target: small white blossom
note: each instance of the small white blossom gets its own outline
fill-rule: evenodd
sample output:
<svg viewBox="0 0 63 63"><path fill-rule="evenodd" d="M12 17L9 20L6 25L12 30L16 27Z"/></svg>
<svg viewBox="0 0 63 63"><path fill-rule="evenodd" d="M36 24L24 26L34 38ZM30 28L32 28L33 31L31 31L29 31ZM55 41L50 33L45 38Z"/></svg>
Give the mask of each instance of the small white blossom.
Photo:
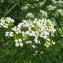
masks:
<svg viewBox="0 0 63 63"><path fill-rule="evenodd" d="M34 40L36 44L40 44L40 39L39 41L36 37Z"/></svg>
<svg viewBox="0 0 63 63"><path fill-rule="evenodd" d="M57 3L61 5L62 3L63 5L63 1L59 0Z"/></svg>
<svg viewBox="0 0 63 63"><path fill-rule="evenodd" d="M3 24L5 25L1 27L8 28L8 24Z"/></svg>
<svg viewBox="0 0 63 63"><path fill-rule="evenodd" d="M5 18L4 17L0 19L0 27L7 28L9 27L7 26L11 26L10 23L14 23L14 20L9 17Z"/></svg>
<svg viewBox="0 0 63 63"><path fill-rule="evenodd" d="M29 27L29 23L25 20L23 20L23 26L25 27Z"/></svg>
<svg viewBox="0 0 63 63"><path fill-rule="evenodd" d="M10 32L9 36L12 37L13 36L13 32Z"/></svg>
<svg viewBox="0 0 63 63"><path fill-rule="evenodd" d="M32 45L32 48L36 48L36 46L34 45Z"/></svg>
<svg viewBox="0 0 63 63"><path fill-rule="evenodd" d="M55 45L55 42L52 41L52 44Z"/></svg>
<svg viewBox="0 0 63 63"><path fill-rule="evenodd" d="M20 43L21 48L23 45L23 43Z"/></svg>
<svg viewBox="0 0 63 63"><path fill-rule="evenodd" d="M26 17L34 18L34 16L31 12L27 14Z"/></svg>
<svg viewBox="0 0 63 63"><path fill-rule="evenodd" d="M44 45L45 46L48 48L50 46L50 42L47 41Z"/></svg>
<svg viewBox="0 0 63 63"><path fill-rule="evenodd" d="M9 36L12 37L13 36L13 32L7 32L6 31L5 36Z"/></svg>
<svg viewBox="0 0 63 63"><path fill-rule="evenodd" d="M21 7L21 10L27 10L31 5L30 4L26 4L26 5Z"/></svg>
<svg viewBox="0 0 63 63"><path fill-rule="evenodd" d="M14 30L16 34L21 33L21 29L15 26L12 28L13 32Z"/></svg>
<svg viewBox="0 0 63 63"><path fill-rule="evenodd" d="M35 54L39 53L37 52L39 51L35 51Z"/></svg>
<svg viewBox="0 0 63 63"><path fill-rule="evenodd" d="M1 0L1 2L5 2L2 0Z"/></svg>
<svg viewBox="0 0 63 63"><path fill-rule="evenodd" d="M60 13L61 16L63 16L63 9L58 9L57 12Z"/></svg>
<svg viewBox="0 0 63 63"><path fill-rule="evenodd" d="M11 22L14 23L14 20L9 17L5 18L6 22L9 23Z"/></svg>
<svg viewBox="0 0 63 63"><path fill-rule="evenodd" d="M56 8L56 6L49 5L48 7L47 5L47 9L50 10L55 10Z"/></svg>
<svg viewBox="0 0 63 63"><path fill-rule="evenodd" d="M26 35L33 36L35 36L35 32L32 30L28 30L30 31L26 31Z"/></svg>
<svg viewBox="0 0 63 63"><path fill-rule="evenodd" d="M55 0L51 0L53 4L57 4L57 1Z"/></svg>
<svg viewBox="0 0 63 63"><path fill-rule="evenodd" d="M24 43L29 44L33 43L31 42L33 41L27 41Z"/></svg>
<svg viewBox="0 0 63 63"><path fill-rule="evenodd" d="M48 38L49 34L49 32L44 32L46 31L40 33L40 37L43 37L44 39Z"/></svg>
<svg viewBox="0 0 63 63"><path fill-rule="evenodd" d="M41 2L39 2L39 5L42 6L44 5L45 1Z"/></svg>
<svg viewBox="0 0 63 63"><path fill-rule="evenodd" d="M40 51L40 54L43 54L43 51Z"/></svg>
<svg viewBox="0 0 63 63"><path fill-rule="evenodd" d="M16 47L21 46L22 48L23 44L21 39L15 39L15 45Z"/></svg>
<svg viewBox="0 0 63 63"><path fill-rule="evenodd" d="M47 18L47 12L43 10L40 10L40 11L42 14L42 16L46 16Z"/></svg>
<svg viewBox="0 0 63 63"><path fill-rule="evenodd" d="M9 32L7 32L6 31L5 36L9 36Z"/></svg>

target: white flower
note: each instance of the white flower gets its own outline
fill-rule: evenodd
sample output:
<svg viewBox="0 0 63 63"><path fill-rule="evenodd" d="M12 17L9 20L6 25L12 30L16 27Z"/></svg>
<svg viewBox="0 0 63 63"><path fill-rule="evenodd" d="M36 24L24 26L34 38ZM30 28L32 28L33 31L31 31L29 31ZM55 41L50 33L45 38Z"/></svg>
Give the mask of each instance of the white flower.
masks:
<svg viewBox="0 0 63 63"><path fill-rule="evenodd" d="M4 28L8 28L8 24L4 24L3 26Z"/></svg>
<svg viewBox="0 0 63 63"><path fill-rule="evenodd" d="M57 29L51 29L51 35L53 36L56 30Z"/></svg>
<svg viewBox="0 0 63 63"><path fill-rule="evenodd" d="M9 36L12 37L13 36L13 32L7 32L6 31L5 36Z"/></svg>
<svg viewBox="0 0 63 63"><path fill-rule="evenodd" d="M42 19L41 21L40 19L36 22L37 26L42 27Z"/></svg>
<svg viewBox="0 0 63 63"><path fill-rule="evenodd" d="M22 48L23 44L21 39L15 39L15 45L16 47L21 46Z"/></svg>
<svg viewBox="0 0 63 63"><path fill-rule="evenodd" d="M39 2L39 5L42 6L43 6L45 2L43 1L44 2Z"/></svg>
<svg viewBox="0 0 63 63"><path fill-rule="evenodd" d="M45 46L48 48L50 46L50 42L47 41L44 45Z"/></svg>
<svg viewBox="0 0 63 63"><path fill-rule="evenodd" d="M16 44L18 41L18 39L15 39Z"/></svg>
<svg viewBox="0 0 63 63"><path fill-rule="evenodd" d="M39 38L35 38L34 40L36 44L40 44L40 40L37 39Z"/></svg>
<svg viewBox="0 0 63 63"><path fill-rule="evenodd" d="M52 44L55 45L55 42L52 41Z"/></svg>
<svg viewBox="0 0 63 63"><path fill-rule="evenodd" d="M27 10L29 6L32 6L30 4L26 4L26 5L21 7L21 10Z"/></svg>
<svg viewBox="0 0 63 63"><path fill-rule="evenodd" d="M24 43L29 44L33 43L31 42L33 41L27 41Z"/></svg>
<svg viewBox="0 0 63 63"><path fill-rule="evenodd" d="M44 2L39 2L40 7L41 6L44 5Z"/></svg>
<svg viewBox="0 0 63 63"><path fill-rule="evenodd" d="M23 43L20 43L21 48L23 45Z"/></svg>
<svg viewBox="0 0 63 63"><path fill-rule="evenodd" d="M9 36L12 37L13 36L13 32L10 32Z"/></svg>
<svg viewBox="0 0 63 63"><path fill-rule="evenodd" d="M63 1L59 0L58 3L58 4L62 5L60 4L63 4Z"/></svg>
<svg viewBox="0 0 63 63"><path fill-rule="evenodd" d="M13 27L15 28L12 28L13 32L14 30L16 34L21 33L21 29L15 26Z"/></svg>
<svg viewBox="0 0 63 63"><path fill-rule="evenodd" d="M43 37L45 39L49 36L49 32L46 31L45 33L45 31L40 33L40 37Z"/></svg>
<svg viewBox="0 0 63 63"><path fill-rule="evenodd" d="M63 9L58 9L57 12L60 13L61 16L63 16Z"/></svg>
<svg viewBox="0 0 63 63"><path fill-rule="evenodd" d="M40 10L40 11L42 14L42 16L46 16L47 18L47 12L43 10Z"/></svg>
<svg viewBox="0 0 63 63"><path fill-rule="evenodd" d="M7 32L6 31L5 36L8 36L9 34L9 32Z"/></svg>
<svg viewBox="0 0 63 63"><path fill-rule="evenodd" d="M1 0L1 2L4 2L4 0Z"/></svg>
<svg viewBox="0 0 63 63"><path fill-rule="evenodd" d="M11 22L14 23L14 20L9 17L5 18L6 22L9 23Z"/></svg>
<svg viewBox="0 0 63 63"><path fill-rule="evenodd" d="M37 52L39 51L35 51L35 54L39 53Z"/></svg>
<svg viewBox="0 0 63 63"><path fill-rule="evenodd" d="M26 30L26 35L33 36L35 36L35 32L32 30L28 30L27 32Z"/></svg>
<svg viewBox="0 0 63 63"><path fill-rule="evenodd" d="M50 38L45 39L48 41L50 41Z"/></svg>
<svg viewBox="0 0 63 63"><path fill-rule="evenodd" d="M23 20L23 26L25 27L29 27L29 23L25 20Z"/></svg>
<svg viewBox="0 0 63 63"><path fill-rule="evenodd" d="M31 12L27 14L26 17L34 18L34 16Z"/></svg>
<svg viewBox="0 0 63 63"><path fill-rule="evenodd" d="M35 37L39 36L39 32L37 31L35 31Z"/></svg>
<svg viewBox="0 0 63 63"><path fill-rule="evenodd" d="M18 24L17 26L18 28L29 27L29 23L25 20L23 20L23 22Z"/></svg>
<svg viewBox="0 0 63 63"><path fill-rule="evenodd" d="M15 26L11 29L14 31L16 31L17 27Z"/></svg>
<svg viewBox="0 0 63 63"><path fill-rule="evenodd" d="M20 9L23 10L27 10L28 8L28 6L24 6Z"/></svg>
<svg viewBox="0 0 63 63"><path fill-rule="evenodd" d="M36 46L34 45L32 45L32 48L36 48Z"/></svg>
<svg viewBox="0 0 63 63"><path fill-rule="evenodd" d="M0 20L0 26L4 26L5 22L5 20L6 19L2 18Z"/></svg>
<svg viewBox="0 0 63 63"><path fill-rule="evenodd" d="M40 0L35 0L38 1Z"/></svg>
<svg viewBox="0 0 63 63"><path fill-rule="evenodd" d="M20 45L17 43L15 43L15 46L18 47Z"/></svg>
<svg viewBox="0 0 63 63"><path fill-rule="evenodd" d="M22 36L25 37L26 37L26 34L23 30L22 32Z"/></svg>
<svg viewBox="0 0 63 63"><path fill-rule="evenodd" d="M1 18L0 21L0 27L7 28L8 28L10 22L14 23L14 20L9 17L5 18Z"/></svg>
<svg viewBox="0 0 63 63"><path fill-rule="evenodd" d="M21 29L19 28L17 28L15 32L17 33L15 34L21 33Z"/></svg>
<svg viewBox="0 0 63 63"><path fill-rule="evenodd" d="M56 6L49 5L48 7L47 5L48 10L55 10L56 8Z"/></svg>
<svg viewBox="0 0 63 63"><path fill-rule="evenodd" d="M20 23L16 26L19 28L21 28L23 25L23 23Z"/></svg>
<svg viewBox="0 0 63 63"><path fill-rule="evenodd" d="M43 51L40 51L40 54L43 54Z"/></svg>
<svg viewBox="0 0 63 63"><path fill-rule="evenodd" d="M53 4L56 4L58 2L55 0L51 0Z"/></svg>

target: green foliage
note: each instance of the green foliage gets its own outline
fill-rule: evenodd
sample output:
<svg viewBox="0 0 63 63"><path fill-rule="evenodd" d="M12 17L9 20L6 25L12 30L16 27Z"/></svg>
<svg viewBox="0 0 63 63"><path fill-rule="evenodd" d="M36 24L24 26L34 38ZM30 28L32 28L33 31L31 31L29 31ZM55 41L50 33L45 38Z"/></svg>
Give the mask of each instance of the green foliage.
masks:
<svg viewBox="0 0 63 63"><path fill-rule="evenodd" d="M51 21L55 21L54 25L55 24L56 31L54 37L49 37L52 39L56 42L56 44L52 46L50 46L50 47L46 49L46 47L43 54L40 55L39 53L41 49L44 49L44 48L41 48L39 47L41 46L38 46L40 49L39 50L39 51L36 56L33 56L32 54L34 50L30 52L30 49L29 47L27 50L25 49L26 47L21 49L21 47L15 47L15 43L13 39L14 38L6 37L5 36L5 31L6 31L8 30L0 27L0 63L62 63L63 61L63 35L62 37L63 33L63 16L60 15L62 14L55 12L59 9L63 9L63 4L61 4L57 3L56 5L52 3L52 2L51 0L47 0L43 6L41 6L37 3L42 2L42 0L36 1L37 0L0 0L0 18L9 16L10 17L14 19L15 21L14 25L16 25L24 19L28 20L29 19L33 20L35 18L30 18L26 17L26 15L28 12L32 12L34 15L34 17L39 18L44 18L51 19ZM53 10L50 10L46 7L49 5L52 5L58 7ZM48 16L44 16L40 13L40 9L41 10L47 11ZM23 11L22 8L23 7L27 5L25 4L30 4L30 5L27 9L27 10L24 9ZM47 24L49 26L50 26L48 22ZM28 29L24 29L25 31ZM33 40L31 37L29 38ZM10 25L12 24L11 22ZM28 49L29 51L27 51ZM23 51L23 55L22 53ZM46 0L43 0L44 1ZM41 45L42 46L44 45Z"/></svg>

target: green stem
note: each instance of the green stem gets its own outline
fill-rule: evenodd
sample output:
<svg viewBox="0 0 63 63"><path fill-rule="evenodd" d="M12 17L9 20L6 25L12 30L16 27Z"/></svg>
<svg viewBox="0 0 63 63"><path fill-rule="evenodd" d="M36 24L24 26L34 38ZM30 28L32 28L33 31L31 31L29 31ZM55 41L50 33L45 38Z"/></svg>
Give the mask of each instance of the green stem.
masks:
<svg viewBox="0 0 63 63"><path fill-rule="evenodd" d="M5 17L11 12L14 7L15 9L15 5L16 6L18 2L16 3L5 13L3 17Z"/></svg>

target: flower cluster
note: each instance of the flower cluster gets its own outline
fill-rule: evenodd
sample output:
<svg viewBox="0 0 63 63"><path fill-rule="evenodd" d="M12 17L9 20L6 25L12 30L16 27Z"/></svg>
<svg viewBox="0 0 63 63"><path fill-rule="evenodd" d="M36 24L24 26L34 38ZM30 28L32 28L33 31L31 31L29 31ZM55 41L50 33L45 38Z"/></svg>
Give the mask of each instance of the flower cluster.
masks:
<svg viewBox="0 0 63 63"><path fill-rule="evenodd" d="M46 11L42 10L40 10L41 15L42 13L42 18L45 17L47 17L48 16Z"/></svg>
<svg viewBox="0 0 63 63"><path fill-rule="evenodd" d="M1 0L0 2L4 2L4 0Z"/></svg>
<svg viewBox="0 0 63 63"><path fill-rule="evenodd" d="M34 21L30 20L26 21L27 20L22 20L24 21L18 24L18 25L13 27L12 30L12 32L6 32L5 36L7 36L14 37L15 41L15 46L18 47L18 46L25 47L22 45L27 44L28 45L29 43L31 47L34 48L38 48L36 44L40 44L39 45L43 42L44 43L44 46L47 47L51 46L53 44L54 46L55 42L52 41L54 40L50 40L49 36L51 33L51 36L54 36L54 32L56 31L54 27L54 25L51 21L51 20L45 18L41 19L39 19L35 18ZM44 42L42 40L42 39L46 40Z"/></svg>
<svg viewBox="0 0 63 63"><path fill-rule="evenodd" d="M49 5L48 7L47 5L48 10L55 10L56 8L56 6Z"/></svg>
<svg viewBox="0 0 63 63"><path fill-rule="evenodd" d="M43 0L45 1L39 2L40 7L41 6L43 6L46 1L47 0Z"/></svg>
<svg viewBox="0 0 63 63"><path fill-rule="evenodd" d="M5 18L1 18L0 21L0 27L7 28L10 26L12 26L14 22L14 20L9 17Z"/></svg>
<svg viewBox="0 0 63 63"><path fill-rule="evenodd" d="M26 5L21 7L21 10L27 10L29 6L30 8L31 5L30 4L26 4Z"/></svg>
<svg viewBox="0 0 63 63"><path fill-rule="evenodd" d="M26 17L34 18L34 15L31 13L27 13Z"/></svg>
<svg viewBox="0 0 63 63"><path fill-rule="evenodd" d="M63 9L58 9L57 12L58 13L62 16L63 16Z"/></svg>

